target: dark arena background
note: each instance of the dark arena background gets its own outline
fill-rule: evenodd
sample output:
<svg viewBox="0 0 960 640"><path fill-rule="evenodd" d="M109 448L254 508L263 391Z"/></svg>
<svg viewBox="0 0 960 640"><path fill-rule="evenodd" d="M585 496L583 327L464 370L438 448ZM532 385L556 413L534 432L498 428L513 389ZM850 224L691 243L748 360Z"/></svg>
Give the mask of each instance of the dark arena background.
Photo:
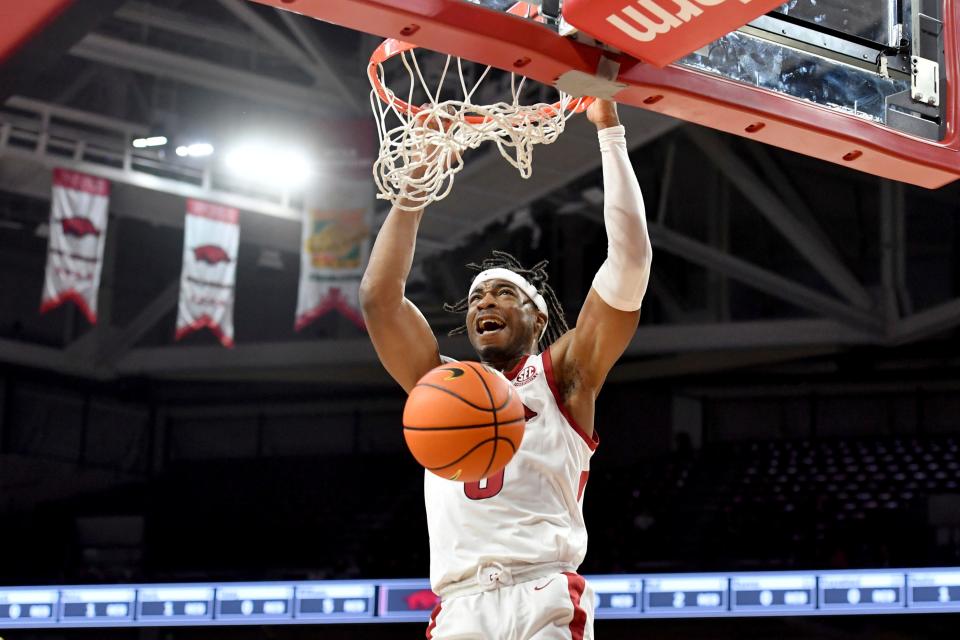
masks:
<svg viewBox="0 0 960 640"><path fill-rule="evenodd" d="M405 448L400 422L405 396L379 364L348 290L390 205L376 198L370 168L378 154L365 66L382 38L244 0L47 0L30 3L0 0L0 434L0 640L421 638L432 606L421 469ZM638 331L598 397L596 424L601 443L592 461L584 508L591 541L582 572L599 591L596 631L599 638L866 638L887 640L957 637L960 592L960 185L944 178L936 189L872 175L851 164L805 155L624 103L619 110L644 196L655 258ZM463 321L442 308L464 296L471 274L464 265L501 248L529 265L543 259L571 324L606 253L600 160L592 125L575 116L558 142L534 152L533 177L525 182L488 147L468 153L450 197L426 210L407 294L430 321L445 356L472 358L467 339L446 335ZM177 322L190 247L184 245L188 200L218 203L241 229L234 252L195 252L196 260L235 267L231 327ZM881 45L864 29L846 43L868 51L867 80L794 68L786 94L892 126L908 117L873 80L883 56L892 82L911 83L903 42ZM803 13L818 3L794 1L767 17L843 41L834 17L901 33L919 56L921 38L899 17L912 3L823 1L821 16ZM75 294L42 306L53 238L66 234L101 242L94 310ZM60 168L109 182L108 226L87 228L50 218ZM956 134L956 56L941 52L943 109L897 129L933 141ZM946 51L956 53L953 4L913 0L913 7L948 22ZM732 64L761 85L767 57L743 53L716 66ZM304 310L304 289L325 281L325 294ZM502 10L513 3L485 0L483 10Z"/></svg>

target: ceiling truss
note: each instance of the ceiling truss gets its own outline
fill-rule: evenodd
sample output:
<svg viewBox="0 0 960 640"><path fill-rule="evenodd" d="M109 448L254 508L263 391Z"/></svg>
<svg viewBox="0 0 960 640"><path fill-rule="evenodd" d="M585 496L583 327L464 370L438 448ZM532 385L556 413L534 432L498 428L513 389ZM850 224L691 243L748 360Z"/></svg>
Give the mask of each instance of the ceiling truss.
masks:
<svg viewBox="0 0 960 640"><path fill-rule="evenodd" d="M831 353L855 345L898 345L925 339L960 325L960 298L917 311L908 287L903 186L880 180L882 281L878 293L857 277L815 218L795 184L762 147L749 145L743 153L718 134L687 126L682 131L730 188L737 190L825 283L828 291L738 256L716 242L699 239L672 226L670 193L678 184L677 136L669 136L656 200L651 199L650 232L655 249L708 271L716 283L735 281L793 306L805 317L764 321L727 321L729 308L705 314L685 306L654 266L650 295L658 299L668 322L639 329L614 377L629 379L740 367ZM310 21L282 11L278 17L240 0L217 0L233 21L221 23L145 2L128 2L114 16L120 21L237 49L257 44L301 71L310 83L300 84L101 32L90 33L70 50L73 57L92 63L58 94L67 104L108 71L141 74L287 110L307 119L366 108L363 91ZM99 175L130 189L117 193L112 213L182 227L182 208L166 214L172 198L203 197L271 218L278 230L258 237L263 247L296 252L300 242L295 192L253 194L222 185L211 166L181 164L134 152L128 140L150 131L150 126L17 96L0 109L0 189L47 199L50 167L64 166ZM138 341L175 308L178 283L173 281L125 326L114 326L106 312L106 323L62 350L13 340L0 340L0 361L97 379L142 375L163 378L230 379L288 379L381 384L387 379L366 339L241 345L228 352L217 347L137 347ZM532 181L521 182L495 153L478 153L456 180L459 197L435 204L423 221L420 261L436 258L490 226L600 170L600 158L591 126L579 118L553 147L539 152ZM678 128L679 123L647 111L622 109L633 153ZM569 206L598 225L603 221L598 206L572 193ZM445 354L470 357L466 342L441 340ZM111 286L103 286L101 307L108 310ZM709 304L729 305L724 295L712 295ZM104 284L115 275L105 271Z"/></svg>

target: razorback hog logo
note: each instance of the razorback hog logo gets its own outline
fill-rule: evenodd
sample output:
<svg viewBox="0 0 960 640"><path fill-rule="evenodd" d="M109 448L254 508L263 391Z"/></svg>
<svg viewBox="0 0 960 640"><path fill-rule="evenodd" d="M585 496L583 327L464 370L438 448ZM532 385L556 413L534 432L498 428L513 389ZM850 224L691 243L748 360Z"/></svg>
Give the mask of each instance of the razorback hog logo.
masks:
<svg viewBox="0 0 960 640"><path fill-rule="evenodd" d="M722 4L727 0L633 0L629 5L607 17L606 21L628 36L640 42L654 41L657 37L679 27L704 13L703 7L710 7ZM663 5L673 5L675 8L673 12L666 10ZM738 0L742 4L749 4L752 0ZM632 5L638 5L643 11Z"/></svg>
<svg viewBox="0 0 960 640"><path fill-rule="evenodd" d="M231 262L230 258L226 251L217 245L208 244L193 248L195 259L199 261L205 262L211 265L216 265L221 262Z"/></svg>
<svg viewBox="0 0 960 640"><path fill-rule="evenodd" d="M439 597L429 589L423 589L407 595L405 599L407 605L410 610L432 610L439 601Z"/></svg>
<svg viewBox="0 0 960 640"><path fill-rule="evenodd" d="M88 235L99 236L100 232L96 227L89 219L82 217L61 218L62 229L65 235L73 236L78 238L82 238Z"/></svg>

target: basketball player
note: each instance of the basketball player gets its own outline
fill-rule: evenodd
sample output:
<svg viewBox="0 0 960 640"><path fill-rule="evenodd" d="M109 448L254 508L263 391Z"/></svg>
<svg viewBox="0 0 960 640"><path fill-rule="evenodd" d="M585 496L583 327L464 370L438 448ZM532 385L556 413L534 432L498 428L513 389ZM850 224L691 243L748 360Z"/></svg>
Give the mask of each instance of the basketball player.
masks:
<svg viewBox="0 0 960 640"><path fill-rule="evenodd" d="M441 599L426 630L428 639L592 639L594 592L576 572L586 553L587 536L581 507L591 456L600 441L594 427L594 402L608 373L635 333L652 260L641 192L628 157L624 133L614 103L598 100L589 107L586 117L597 126L603 167L608 257L596 275L574 329L567 329L561 309L547 281L544 262L527 272L503 252L475 267L481 269L470 285L466 299L452 309L466 311L465 330L480 359L510 379L526 408L527 422L522 445L504 470L480 483L451 482L426 471L424 491L431 550L430 584ZM389 213L377 237L360 289L363 312L377 355L391 375L408 393L425 373L442 363L436 338L419 310L403 295L423 211L407 212L395 208Z"/></svg>

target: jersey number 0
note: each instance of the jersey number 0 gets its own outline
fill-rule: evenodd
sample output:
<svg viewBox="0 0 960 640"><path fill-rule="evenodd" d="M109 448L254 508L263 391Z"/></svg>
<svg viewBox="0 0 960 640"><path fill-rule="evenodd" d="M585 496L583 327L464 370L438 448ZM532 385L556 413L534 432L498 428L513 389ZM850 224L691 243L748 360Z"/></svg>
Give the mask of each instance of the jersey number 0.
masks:
<svg viewBox="0 0 960 640"><path fill-rule="evenodd" d="M481 481L464 484L465 495L472 500L479 500L491 498L499 494L502 489L504 481L504 469L497 473Z"/></svg>

